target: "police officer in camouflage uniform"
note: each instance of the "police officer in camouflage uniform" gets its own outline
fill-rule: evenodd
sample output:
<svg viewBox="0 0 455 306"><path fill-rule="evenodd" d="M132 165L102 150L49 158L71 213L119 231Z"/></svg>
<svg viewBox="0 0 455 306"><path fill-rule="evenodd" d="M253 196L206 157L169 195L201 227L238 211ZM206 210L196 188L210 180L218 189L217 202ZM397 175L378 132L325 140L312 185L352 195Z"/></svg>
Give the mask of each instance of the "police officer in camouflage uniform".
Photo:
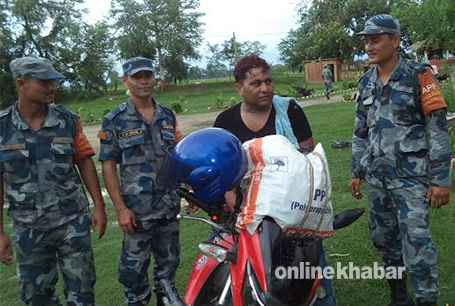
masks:
<svg viewBox="0 0 455 306"><path fill-rule="evenodd" d="M142 57L136 57L125 62L122 67L124 73L122 80L131 93L129 99L104 117L99 135L101 143L100 159L106 186L117 212L119 224L124 233L122 250L119 259L119 281L123 284L128 306L148 305L151 295L148 278L151 252L154 257L154 289L157 295L157 305L183 305L175 289L174 282L175 273L179 263L179 224L175 217L180 210L180 202L174 191L160 187L160 178L157 174L166 155L166 148L175 144L181 137L174 114L171 110L157 103L152 96L153 90L156 83L152 61ZM116 171L116 164L120 164L120 183Z"/></svg>
<svg viewBox="0 0 455 306"><path fill-rule="evenodd" d="M327 99L330 99L330 97L329 97L332 90L332 83L333 75L329 65L324 65L324 67L322 73L322 77L324 82L325 90L325 94Z"/></svg>
<svg viewBox="0 0 455 306"><path fill-rule="evenodd" d="M371 64L377 64L360 79L352 148L352 167L350 187L352 195L358 199L362 198L359 188L362 178L366 181L370 210L369 222L371 237L383 260L385 267L397 267L404 266L411 277L413 291L419 306L435 306L439 292L436 264L436 249L429 232L429 207L438 208L449 203L450 172L450 144L446 119L446 105L438 84L429 68L417 62L409 61L398 56L397 48L400 42L400 26L398 20L389 15L382 14L373 17L366 22L364 30L356 35L364 36L366 50ZM391 306L402 305L415 305L406 290L406 279L388 280L391 290Z"/></svg>
<svg viewBox="0 0 455 306"><path fill-rule="evenodd" d="M63 78L47 59L31 56L13 60L10 65L15 80L18 93L18 102L0 112L0 262L9 265L13 264L12 247L17 264L17 275L21 299L28 305L62 305L55 293L55 286L57 282L57 262L63 275L65 296L68 305L95 305L94 287L95 281L95 271L90 236L90 227L99 226L98 237L103 236L106 225L106 217L98 179L94 164L91 158L94 152L83 133L81 122L77 116L63 107L52 104L56 88L55 79ZM8 215L13 219L13 231L10 240L3 231L2 209L4 194L9 203ZM78 168L95 204L91 221L87 213L88 203L76 167Z"/></svg>

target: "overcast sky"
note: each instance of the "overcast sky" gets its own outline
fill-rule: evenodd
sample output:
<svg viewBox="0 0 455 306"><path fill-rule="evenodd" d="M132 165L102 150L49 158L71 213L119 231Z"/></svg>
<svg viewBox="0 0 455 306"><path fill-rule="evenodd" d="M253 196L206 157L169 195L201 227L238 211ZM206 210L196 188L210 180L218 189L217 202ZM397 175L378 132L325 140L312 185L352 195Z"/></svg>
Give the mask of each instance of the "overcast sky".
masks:
<svg viewBox="0 0 455 306"><path fill-rule="evenodd" d="M200 20L206 24L203 27L205 31L203 35L205 41L202 45L200 50L203 55L208 41L211 44L222 43L226 40L231 38L234 31L238 42L242 42L246 40L254 41L256 40L267 46L263 56L268 62L277 63L279 58L279 53L277 46L281 39L285 37L290 29L297 28L297 23L296 6L302 0L200 0L200 6L199 11L206 13ZM107 13L110 7L110 0L86 0L86 4L90 11L87 20L91 22L102 19Z"/></svg>

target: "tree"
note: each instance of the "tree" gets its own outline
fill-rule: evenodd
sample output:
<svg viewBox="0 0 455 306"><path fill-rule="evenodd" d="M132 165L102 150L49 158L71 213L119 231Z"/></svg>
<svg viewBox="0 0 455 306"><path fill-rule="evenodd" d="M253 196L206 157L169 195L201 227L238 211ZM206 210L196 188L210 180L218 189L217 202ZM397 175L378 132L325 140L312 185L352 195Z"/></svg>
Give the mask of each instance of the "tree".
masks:
<svg viewBox="0 0 455 306"><path fill-rule="evenodd" d="M17 49L15 46L12 32L9 24L8 9L8 1L0 1L0 89L0 109L10 104L14 101L15 97L15 90L11 73L9 67L9 62L16 57Z"/></svg>
<svg viewBox="0 0 455 306"><path fill-rule="evenodd" d="M71 65L72 61L67 61L67 55L71 58L69 50L72 50L75 45L75 39L81 32L81 25L82 15L87 11L76 7L84 2L83 0L51 0L47 1L31 0L16 0L11 2L10 8L12 20L11 24L16 30L14 31L15 39L15 43L21 46L21 53L25 55L34 54L47 58L53 61L59 70L66 71L65 62Z"/></svg>
<svg viewBox="0 0 455 306"><path fill-rule="evenodd" d="M77 68L77 72L79 79L83 84L85 91L95 91L100 92L102 87L106 93L107 91L107 82L115 60L113 56L114 52L114 42L109 33L109 25L105 22L100 22L94 25L85 25L83 31L83 38L78 48L81 50L80 59L80 64Z"/></svg>
<svg viewBox="0 0 455 306"><path fill-rule="evenodd" d="M252 54L261 55L265 49L266 46L257 41L250 42L252 41L239 42L236 40L235 33L233 33L233 37L231 39L224 41L221 47L221 58L228 63L229 70L231 70L235 65L239 59L247 55Z"/></svg>
<svg viewBox="0 0 455 306"><path fill-rule="evenodd" d="M298 29L290 31L287 36L280 43L278 47L280 51L282 60L289 66L294 69L302 69L303 61L324 58L337 58L343 60L351 60L356 55L360 55L364 54L363 42L353 35L363 29L366 20L376 14L381 13L390 13L389 1L385 0L333 0L329 1L319 0L313 0L309 6L305 0L298 7L298 11L300 15L300 25Z"/></svg>
<svg viewBox="0 0 455 306"><path fill-rule="evenodd" d="M73 65L72 49L76 48L75 39L80 33L82 14L86 11L76 8L84 0L51 0L47 1L31 0L0 0L0 66L1 102L4 106L12 103L15 95L15 90L9 67L10 60L25 55L38 55L52 60L57 70L62 70L71 82L76 75L67 69Z"/></svg>
<svg viewBox="0 0 455 306"><path fill-rule="evenodd" d="M197 48L202 39L202 24L198 19L204 14L195 10L199 7L199 0L146 0L139 2L132 0L113 0L111 10L111 14L116 20L115 26L119 32L119 47L121 56L125 59L129 57L141 55L158 60L159 73L163 82L165 78L165 70L171 73L174 78L184 77L188 68L186 61L198 58ZM166 68L166 64L171 66Z"/></svg>
<svg viewBox="0 0 455 306"><path fill-rule="evenodd" d="M196 65L189 68L188 75L189 79L201 79L205 78L206 74L206 73L205 69L201 68L200 67Z"/></svg>
<svg viewBox="0 0 455 306"><path fill-rule="evenodd" d="M426 45L432 46L436 49L448 50L451 51L455 50L455 6L453 0L396 0L393 5L393 14L400 19L401 24L405 31L411 42L420 42Z"/></svg>

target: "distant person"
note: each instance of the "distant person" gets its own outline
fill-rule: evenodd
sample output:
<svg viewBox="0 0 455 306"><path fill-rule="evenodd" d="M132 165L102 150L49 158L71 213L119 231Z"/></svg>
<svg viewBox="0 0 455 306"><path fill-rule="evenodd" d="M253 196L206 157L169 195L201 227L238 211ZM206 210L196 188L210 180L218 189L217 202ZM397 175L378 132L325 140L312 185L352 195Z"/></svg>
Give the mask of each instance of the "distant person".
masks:
<svg viewBox="0 0 455 306"><path fill-rule="evenodd" d="M429 229L429 207L438 208L449 203L451 181L450 172L451 147L446 120L446 104L438 84L429 67L417 62L407 60L398 56L398 47L400 43L400 25L397 19L389 15L381 14L373 17L366 21L364 30L356 35L363 36L370 64L376 64L360 79L352 148L352 168L350 186L352 195L357 199L361 199L360 186L362 178L366 183L370 211L370 231L373 242L382 257L384 267L401 267L405 266L411 277L413 290L418 306L436 306L439 293L436 250ZM415 304L407 292L406 278L393 280L388 280L391 290L391 306L405 305L410 306Z"/></svg>
<svg viewBox="0 0 455 306"><path fill-rule="evenodd" d="M322 77L324 82L325 90L325 95L327 99L330 99L330 94L332 90L332 85L333 75L329 65L324 65L324 67L322 73Z"/></svg>
<svg viewBox="0 0 455 306"><path fill-rule="evenodd" d="M64 283L63 287L67 305L95 306L94 286L95 282L95 273L90 231L98 225L98 239L103 236L106 226L106 215L97 174L92 157L95 153L83 132L80 118L65 108L53 104L56 89L55 80L65 77L55 70L50 61L39 57L29 56L13 60L10 64L18 94L18 102L0 112L0 261L8 266L13 263L12 248L14 248L20 297L26 305L62 305L55 291L58 276L57 269L58 264L63 275ZM9 204L8 214L13 219L13 230L10 240L4 233L2 213L5 194ZM76 166L80 172L83 180L93 200L95 208L90 218L87 213L88 203Z"/></svg>
<svg viewBox="0 0 455 306"><path fill-rule="evenodd" d="M166 301L172 305L184 305L180 299L175 288L175 275L179 262L180 251L179 238L179 223L176 217L180 210L180 199L173 190L169 190L158 187L162 178L157 173L165 159L167 147L175 144L181 138L174 112L156 102L152 95L156 82L152 60L142 57L128 59L122 66L124 74L121 81L129 89L129 96L126 102L115 108L103 118L101 131L98 136L101 142L100 159L106 187L111 198L118 216L119 225L123 232L123 243L119 261L119 281L124 287L127 305L148 305L152 294L149 283L148 275L151 253L154 258L154 290L157 296L157 306L165 305ZM117 164L120 164L120 181L117 175Z"/></svg>
<svg viewBox="0 0 455 306"><path fill-rule="evenodd" d="M234 70L237 92L244 100L240 103L235 105L219 114L215 121L214 126L226 129L235 135L242 143L255 138L278 134L285 136L297 147L310 151L314 150L314 145L311 128L302 109L295 100L281 97L274 95L275 86L270 74L270 67L265 60L255 55L251 55L242 58L237 63ZM332 306L336 304L330 280L324 278L322 282L327 292L327 298L317 300L315 306ZM226 203L232 208L235 204L235 191L226 193ZM324 253L321 258L322 268L327 265Z"/></svg>

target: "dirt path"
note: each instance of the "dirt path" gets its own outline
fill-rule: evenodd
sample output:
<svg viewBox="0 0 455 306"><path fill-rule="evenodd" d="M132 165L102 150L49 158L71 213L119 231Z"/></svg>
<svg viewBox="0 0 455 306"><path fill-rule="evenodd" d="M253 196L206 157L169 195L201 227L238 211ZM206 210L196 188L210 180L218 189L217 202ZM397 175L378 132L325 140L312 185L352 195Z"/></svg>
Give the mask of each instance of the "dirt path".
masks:
<svg viewBox="0 0 455 306"><path fill-rule="evenodd" d="M208 127L212 126L217 116L221 111L217 111L219 112L214 112L198 114L178 115L177 118L181 131L185 135L193 131L204 127ZM340 102L343 100L341 94L339 95L332 96L330 100L328 100L324 97L308 100L300 100L299 103L304 108L309 106L321 104ZM100 128L99 124L92 126L85 126L84 131L93 147L98 155L99 149L99 141L97 137L98 132Z"/></svg>

